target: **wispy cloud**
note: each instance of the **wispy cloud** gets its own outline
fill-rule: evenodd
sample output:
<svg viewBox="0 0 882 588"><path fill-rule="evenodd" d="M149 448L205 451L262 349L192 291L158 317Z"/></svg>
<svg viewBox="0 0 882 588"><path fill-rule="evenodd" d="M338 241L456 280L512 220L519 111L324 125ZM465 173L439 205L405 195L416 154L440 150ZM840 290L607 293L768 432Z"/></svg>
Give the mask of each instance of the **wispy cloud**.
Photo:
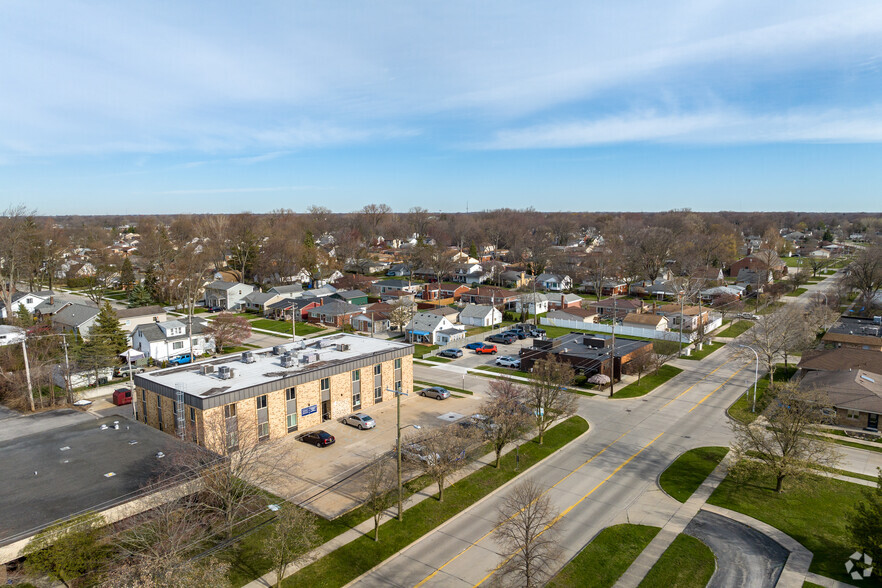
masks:
<svg viewBox="0 0 882 588"><path fill-rule="evenodd" d="M279 186L275 187L249 187L227 188L210 188L169 190L154 192L156 194L171 195L221 194L250 193L287 192L313 190L325 190L330 188L318 186Z"/></svg>
<svg viewBox="0 0 882 588"><path fill-rule="evenodd" d="M739 143L820 142L833 143L855 143L882 142L882 106L872 108L853 110L799 111L777 114L755 115L723 110L702 112L665 114L652 111L628 113L599 119L572 121L498 131L491 140L473 145L477 149L496 150L570 148L632 143L728 144Z"/></svg>

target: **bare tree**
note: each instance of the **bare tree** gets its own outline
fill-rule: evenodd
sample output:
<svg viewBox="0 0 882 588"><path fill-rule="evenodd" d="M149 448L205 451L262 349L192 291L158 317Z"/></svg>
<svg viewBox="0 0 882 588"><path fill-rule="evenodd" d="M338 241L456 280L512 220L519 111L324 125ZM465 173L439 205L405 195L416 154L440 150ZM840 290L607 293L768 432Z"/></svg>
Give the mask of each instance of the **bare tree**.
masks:
<svg viewBox="0 0 882 588"><path fill-rule="evenodd" d="M251 336L251 324L243 317L238 317L231 313L225 311L216 316L206 329L206 333L214 338L216 348L219 353L223 353L224 346L231 344L235 346L240 344Z"/></svg>
<svg viewBox="0 0 882 588"><path fill-rule="evenodd" d="M412 301L403 298L393 301L390 305L391 308L388 314L390 323L394 328L403 329L410 321L416 312L416 308Z"/></svg>
<svg viewBox="0 0 882 588"><path fill-rule="evenodd" d="M520 439L529 429L532 423L531 415L524 402L525 396L523 389L512 381L507 380L490 380L488 399L481 407L480 413L489 418L493 425L487 428L486 437L495 450L495 467L499 468L502 452L505 446Z"/></svg>
<svg viewBox="0 0 882 588"><path fill-rule="evenodd" d="M861 300L865 305L870 305L876 294L882 287L882 246L873 246L862 250L855 257L846 269L846 284L859 292Z"/></svg>
<svg viewBox="0 0 882 588"><path fill-rule="evenodd" d="M626 373L636 375L637 377L637 384L641 382L642 375L652 369L656 362L655 353L643 353L636 356L624 366Z"/></svg>
<svg viewBox="0 0 882 588"><path fill-rule="evenodd" d="M649 281L654 281L665 266L675 243L674 234L668 229L660 227L645 227L634 236L634 247L631 252L636 266Z"/></svg>
<svg viewBox="0 0 882 588"><path fill-rule="evenodd" d="M458 427L449 427L442 429L438 429L411 439L402 448L403 461L409 468L414 469L431 478L437 483L439 490L439 501L443 501L443 492L447 479L454 473L468 464L480 441L470 432Z"/></svg>
<svg viewBox="0 0 882 588"><path fill-rule="evenodd" d="M777 358L783 356L789 343L787 335L788 329L784 312L777 312L772 314L760 315L756 320L753 327L743 334L743 344L755 350L760 360L765 366L769 374L770 383L774 383L774 376ZM752 354L744 353L744 357L753 357Z"/></svg>
<svg viewBox="0 0 882 588"><path fill-rule="evenodd" d="M305 509L286 502L277 513L268 541L264 543L267 556L273 564L273 568L276 573L276 580L275 587L280 588L289 564L307 553L316 546L318 535L317 530L316 515Z"/></svg>
<svg viewBox="0 0 882 588"><path fill-rule="evenodd" d="M526 404L532 410L537 428L539 432L539 444L543 443L545 432L556 419L563 418L574 414L577 406L575 396L564 388L572 383L574 376L574 372L570 365L559 360L555 357L548 357L535 362L530 377L530 381L526 388Z"/></svg>
<svg viewBox="0 0 882 588"><path fill-rule="evenodd" d="M230 585L227 577L230 564L212 557L197 560L184 558L179 555L172 555L162 562L162 567L150 568L139 565L135 562L129 562L114 566L110 572L102 579L101 586L108 588L190 588L194 586L210 586L220 588L225 588Z"/></svg>
<svg viewBox="0 0 882 588"><path fill-rule="evenodd" d="M840 457L833 444L808 435L813 427L828 422L834 411L825 392L817 389L800 389L795 383L789 382L777 387L775 396L761 418L749 423L733 421L732 425L735 436L733 446L737 463L737 473L749 475L756 472L773 475L776 480L776 492L783 492L785 479L804 477L820 467L833 467Z"/></svg>
<svg viewBox="0 0 882 588"><path fill-rule="evenodd" d="M34 226L32 218L36 211L29 210L23 205L8 207L0 216L0 262L0 297L6 308L6 316L11 319L14 314L15 310L12 298L16 290L16 283L20 278L21 267L27 255L27 247L28 237Z"/></svg>
<svg viewBox="0 0 882 588"><path fill-rule="evenodd" d="M552 506L545 490L530 478L517 484L505 498L499 509L495 537L502 547L503 553L510 554L498 570L503 583L530 588L542 586L556 568L556 564L562 555L562 550L558 540L557 525L559 514Z"/></svg>
<svg viewBox="0 0 882 588"><path fill-rule="evenodd" d="M369 465L365 473L364 481L365 507L372 517L374 522L374 540L379 542L379 530L380 522L383 512L397 502L395 492L397 487L394 467L390 460L383 458L379 458Z"/></svg>
<svg viewBox="0 0 882 588"><path fill-rule="evenodd" d="M596 249L588 254L585 264L585 271L587 280L592 285L597 300L601 301L603 286L607 279L617 277L620 264L618 253L611 248L604 246Z"/></svg>

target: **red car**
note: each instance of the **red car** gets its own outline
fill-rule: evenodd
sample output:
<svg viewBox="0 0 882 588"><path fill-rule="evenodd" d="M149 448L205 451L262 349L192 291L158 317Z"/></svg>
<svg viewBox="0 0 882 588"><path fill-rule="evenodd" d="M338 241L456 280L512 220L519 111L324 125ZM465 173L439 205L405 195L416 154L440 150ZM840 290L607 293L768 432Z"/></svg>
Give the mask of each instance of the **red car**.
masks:
<svg viewBox="0 0 882 588"><path fill-rule="evenodd" d="M491 345L485 344L481 346L476 348L475 349L475 354L497 354L497 349L496 345Z"/></svg>
<svg viewBox="0 0 882 588"><path fill-rule="evenodd" d="M132 403L132 391L127 388L122 388L114 391L112 397L112 401L114 405L118 406L127 405Z"/></svg>

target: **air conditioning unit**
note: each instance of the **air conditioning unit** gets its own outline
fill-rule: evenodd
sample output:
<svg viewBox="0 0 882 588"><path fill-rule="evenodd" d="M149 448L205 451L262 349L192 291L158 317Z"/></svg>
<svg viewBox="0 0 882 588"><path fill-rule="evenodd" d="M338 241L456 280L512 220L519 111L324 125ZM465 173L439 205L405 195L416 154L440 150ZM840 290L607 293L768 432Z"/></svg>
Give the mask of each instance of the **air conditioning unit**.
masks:
<svg viewBox="0 0 882 588"><path fill-rule="evenodd" d="M350 344L341 343L336 345L336 350L340 352L350 351Z"/></svg>
<svg viewBox="0 0 882 588"><path fill-rule="evenodd" d="M285 347L281 345L278 345L273 347L273 354L276 355L281 355L285 353L286 351Z"/></svg>
<svg viewBox="0 0 882 588"><path fill-rule="evenodd" d="M232 369L228 366L220 366L218 369L218 375L220 378L225 380L233 377L233 373Z"/></svg>
<svg viewBox="0 0 882 588"><path fill-rule="evenodd" d="M241 358L242 363L252 363L256 362L256 357L252 351L247 351L242 353Z"/></svg>
<svg viewBox="0 0 882 588"><path fill-rule="evenodd" d="M281 358L281 365L286 368L295 367L297 364L297 359L295 356L287 355L283 355Z"/></svg>
<svg viewBox="0 0 882 588"><path fill-rule="evenodd" d="M201 366L200 371L203 375L207 375L214 374L215 372L215 366L211 364L206 364Z"/></svg>

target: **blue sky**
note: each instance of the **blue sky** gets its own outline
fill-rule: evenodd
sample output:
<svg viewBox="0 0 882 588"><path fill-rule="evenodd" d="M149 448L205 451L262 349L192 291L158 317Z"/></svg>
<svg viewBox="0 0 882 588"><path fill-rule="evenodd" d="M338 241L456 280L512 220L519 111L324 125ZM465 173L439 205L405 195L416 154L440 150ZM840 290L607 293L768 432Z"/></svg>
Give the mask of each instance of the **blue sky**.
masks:
<svg viewBox="0 0 882 588"><path fill-rule="evenodd" d="M314 203L345 212L383 201L399 211L415 206L449 211L531 206L540 210L759 210L878 211L882 181L882 6L878 1L706 2L382 2L37 2L6 0L0 6L0 204L25 203L45 214L153 213L267 211L282 207L302 211Z"/></svg>

